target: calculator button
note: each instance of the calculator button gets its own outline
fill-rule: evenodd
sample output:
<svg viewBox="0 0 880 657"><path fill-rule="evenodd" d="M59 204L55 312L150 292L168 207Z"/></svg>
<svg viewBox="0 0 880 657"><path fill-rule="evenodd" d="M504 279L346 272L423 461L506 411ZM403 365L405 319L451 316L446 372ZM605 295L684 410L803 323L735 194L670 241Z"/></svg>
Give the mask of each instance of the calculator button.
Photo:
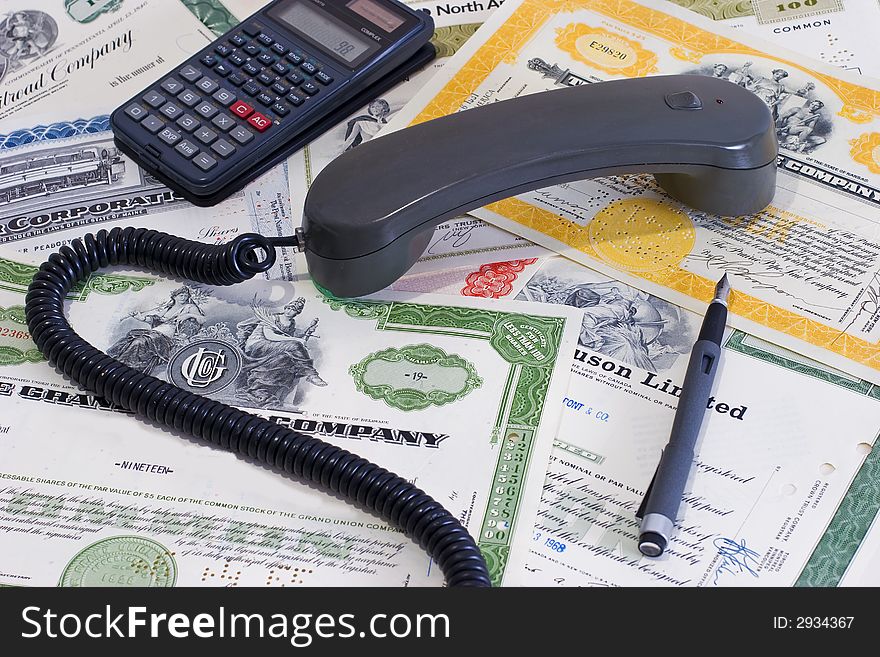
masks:
<svg viewBox="0 0 880 657"><path fill-rule="evenodd" d="M180 102L187 107L191 108L195 106L202 98L196 94L192 90L186 89L180 93L177 98Z"/></svg>
<svg viewBox="0 0 880 657"><path fill-rule="evenodd" d="M271 67L273 71L279 75L284 75L290 71L290 67L286 64L282 62L277 62Z"/></svg>
<svg viewBox="0 0 880 657"><path fill-rule="evenodd" d="M194 144L186 140L182 140L174 149L186 159L190 159L199 152L198 147Z"/></svg>
<svg viewBox="0 0 880 657"><path fill-rule="evenodd" d="M247 57L242 54L238 52L234 52L228 57L228 61L235 66L240 67L247 62Z"/></svg>
<svg viewBox="0 0 880 657"><path fill-rule="evenodd" d="M236 149L233 145L224 139L220 139L214 143L211 147L212 150L222 157L228 157L234 153Z"/></svg>
<svg viewBox="0 0 880 657"><path fill-rule="evenodd" d="M293 70L286 78L286 79L292 86L296 86L305 81L305 77L298 72Z"/></svg>
<svg viewBox="0 0 880 657"><path fill-rule="evenodd" d="M279 116L286 116L290 111L287 106L280 102L275 102L271 107L272 111Z"/></svg>
<svg viewBox="0 0 880 657"><path fill-rule="evenodd" d="M217 165L217 161L213 157L206 153L199 153L193 160L194 164L204 171L208 171Z"/></svg>
<svg viewBox="0 0 880 657"><path fill-rule="evenodd" d="M228 131L235 126L234 120L228 115L221 113L216 116L212 121L212 124L219 129L225 132Z"/></svg>
<svg viewBox="0 0 880 657"><path fill-rule="evenodd" d="M172 95L176 95L177 94L184 89L183 83L175 79L169 78L162 82L160 86L168 93Z"/></svg>
<svg viewBox="0 0 880 657"><path fill-rule="evenodd" d="M200 126L200 122L192 116L188 114L185 114L176 121L177 125L187 132L191 132Z"/></svg>
<svg viewBox="0 0 880 657"><path fill-rule="evenodd" d="M236 34L229 38L229 42L236 46L240 47L244 45L248 42L248 39L240 34Z"/></svg>
<svg viewBox="0 0 880 657"><path fill-rule="evenodd" d="M233 49L225 44L217 44L214 49L217 54L223 57L225 57L232 53Z"/></svg>
<svg viewBox="0 0 880 657"><path fill-rule="evenodd" d="M166 98L155 90L150 90L143 96L143 100L154 109L159 107L165 103Z"/></svg>
<svg viewBox="0 0 880 657"><path fill-rule="evenodd" d="M310 75L315 74L318 70L317 66L313 63L309 61L306 61L300 64L300 69L306 73Z"/></svg>
<svg viewBox="0 0 880 657"><path fill-rule="evenodd" d="M262 64L266 66L270 66L276 62L276 58L269 54L264 52L256 58Z"/></svg>
<svg viewBox="0 0 880 657"><path fill-rule="evenodd" d="M253 139L253 133L248 130L242 126L236 126L229 134L230 137L240 144L245 144Z"/></svg>
<svg viewBox="0 0 880 657"><path fill-rule="evenodd" d="M262 68L258 65L251 61L249 61L242 67L242 71L251 76L256 76L261 72Z"/></svg>
<svg viewBox="0 0 880 657"><path fill-rule="evenodd" d="M206 93L211 94L219 88L218 83L212 79L207 77L204 77L197 82L195 86L197 87Z"/></svg>
<svg viewBox="0 0 880 657"><path fill-rule="evenodd" d="M248 23L247 25L243 26L242 31L249 36L254 37L260 35L262 31L262 29L258 24L254 23Z"/></svg>
<svg viewBox="0 0 880 657"><path fill-rule="evenodd" d="M296 107L302 105L306 98L296 93L291 93L286 96L286 100Z"/></svg>
<svg viewBox="0 0 880 657"><path fill-rule="evenodd" d="M279 81L271 86L271 90L280 96L284 96L290 91L290 87L286 86Z"/></svg>
<svg viewBox="0 0 880 657"><path fill-rule="evenodd" d="M291 52L286 55L286 59L294 65L299 65L303 63L304 59L301 53Z"/></svg>
<svg viewBox="0 0 880 657"><path fill-rule="evenodd" d="M199 61L204 65L209 68L213 67L218 61L217 57L211 54L207 54L201 57Z"/></svg>
<svg viewBox="0 0 880 657"><path fill-rule="evenodd" d="M267 73L265 71L259 74L256 78L260 83L266 86L270 85L275 81L276 77Z"/></svg>
<svg viewBox="0 0 880 657"><path fill-rule="evenodd" d="M179 74L182 78L191 83L195 82L197 80L203 76L201 70L191 65L187 65L180 69Z"/></svg>
<svg viewBox="0 0 880 657"><path fill-rule="evenodd" d="M308 81L301 85L300 90L305 93L309 95L316 95L321 89L311 81Z"/></svg>
<svg viewBox="0 0 880 657"><path fill-rule="evenodd" d="M227 81L235 86L240 86L245 83L246 80L247 79L237 73L233 73L228 77Z"/></svg>
<svg viewBox="0 0 880 657"><path fill-rule="evenodd" d="M257 95L261 91L258 85L252 81L250 81L241 88L245 91L248 95L253 96Z"/></svg>
<svg viewBox="0 0 880 657"><path fill-rule="evenodd" d="M272 122L268 117L258 112L254 112L247 120L249 124L250 124L260 132L263 132L271 126Z"/></svg>
<svg viewBox="0 0 880 657"><path fill-rule="evenodd" d="M125 109L125 113L131 118L136 121L140 121L146 116L148 112L141 105L137 104L131 104Z"/></svg>
<svg viewBox="0 0 880 657"><path fill-rule="evenodd" d="M266 46L271 46L274 44L274 40L266 34L261 34L256 38L259 42Z"/></svg>
<svg viewBox="0 0 880 657"><path fill-rule="evenodd" d="M163 114L170 119L174 120L180 116L184 112L181 108L171 103L166 103L159 111Z"/></svg>
<svg viewBox="0 0 880 657"><path fill-rule="evenodd" d="M220 63L214 68L214 72L218 77L224 78L232 73L232 68L225 63Z"/></svg>
<svg viewBox="0 0 880 657"><path fill-rule="evenodd" d="M216 101L226 107L232 104L236 99L236 95L230 91L226 89L221 88L214 93L212 97Z"/></svg>
<svg viewBox="0 0 880 657"><path fill-rule="evenodd" d="M216 140L218 136L217 133L206 127L202 127L194 133L195 138L201 142L205 144L209 144Z"/></svg>
<svg viewBox="0 0 880 657"><path fill-rule="evenodd" d="M258 56L263 50L254 43L250 43L244 47L243 50L248 55L254 57Z"/></svg>
<svg viewBox="0 0 880 657"><path fill-rule="evenodd" d="M164 142L169 145L173 145L180 140L181 136L179 133L170 128L166 127L158 133L158 137Z"/></svg>
<svg viewBox="0 0 880 657"><path fill-rule="evenodd" d="M260 93L256 98L260 103L267 107L271 106L275 102L275 98L268 94L264 93Z"/></svg>
<svg viewBox="0 0 880 657"><path fill-rule="evenodd" d="M148 115L141 121L140 125L150 132L155 134L166 125L157 117L153 115Z"/></svg>
<svg viewBox="0 0 880 657"><path fill-rule="evenodd" d="M229 108L232 113L241 118L246 118L254 112L254 108L246 103L241 101L237 101Z"/></svg>
<svg viewBox="0 0 880 657"><path fill-rule="evenodd" d="M272 45L271 50L280 56L284 56L288 51L286 47L280 43L276 43Z"/></svg>
<svg viewBox="0 0 880 657"><path fill-rule="evenodd" d="M195 111L202 116L207 119L212 118L219 110L213 105L207 102L203 102L195 108Z"/></svg>
<svg viewBox="0 0 880 657"><path fill-rule="evenodd" d="M333 82L333 78L324 71L320 71L315 74L314 79L320 83L324 85L328 85Z"/></svg>

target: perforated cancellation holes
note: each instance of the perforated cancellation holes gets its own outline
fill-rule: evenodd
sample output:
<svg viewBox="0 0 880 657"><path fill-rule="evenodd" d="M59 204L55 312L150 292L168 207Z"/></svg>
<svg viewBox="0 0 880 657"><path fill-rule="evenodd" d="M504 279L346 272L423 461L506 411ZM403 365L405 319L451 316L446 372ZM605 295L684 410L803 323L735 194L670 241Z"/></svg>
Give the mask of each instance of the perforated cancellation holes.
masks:
<svg viewBox="0 0 880 657"><path fill-rule="evenodd" d="M610 204L598 213L588 225L590 244L601 258L619 269L638 272L655 271L677 266L692 250L695 240L695 230L693 222L685 212L671 202L661 199L639 198L621 200Z"/></svg>

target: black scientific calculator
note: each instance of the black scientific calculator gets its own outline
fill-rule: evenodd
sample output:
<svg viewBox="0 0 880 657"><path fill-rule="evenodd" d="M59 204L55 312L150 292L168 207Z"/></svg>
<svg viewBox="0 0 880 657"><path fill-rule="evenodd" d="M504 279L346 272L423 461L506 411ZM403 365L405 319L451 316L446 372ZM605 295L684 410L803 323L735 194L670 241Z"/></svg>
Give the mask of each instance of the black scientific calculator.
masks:
<svg viewBox="0 0 880 657"><path fill-rule="evenodd" d="M435 52L430 42L434 23L427 13L413 10L396 0L275 0L112 112L111 124L118 147L146 170L194 204L204 206L216 204L434 58Z"/></svg>

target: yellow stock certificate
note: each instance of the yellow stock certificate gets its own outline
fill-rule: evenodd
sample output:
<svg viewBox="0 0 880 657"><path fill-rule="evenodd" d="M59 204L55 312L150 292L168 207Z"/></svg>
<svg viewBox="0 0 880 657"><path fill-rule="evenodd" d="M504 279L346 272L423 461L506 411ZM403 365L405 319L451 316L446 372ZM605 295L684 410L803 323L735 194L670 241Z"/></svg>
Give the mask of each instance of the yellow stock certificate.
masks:
<svg viewBox="0 0 880 657"><path fill-rule="evenodd" d="M758 215L722 218L687 208L663 194L650 176L611 177L543 189L492 204L474 214L573 259L679 305L701 312L723 272L733 281L730 324L860 377L880 384L880 93L878 83L784 50L665 2L636 2L632 0L508 0L392 122L391 129L524 94L627 77L680 73L720 77L749 89L765 101L773 113L780 146L778 188L773 204ZM586 124L571 126L572 131L591 129Z"/></svg>

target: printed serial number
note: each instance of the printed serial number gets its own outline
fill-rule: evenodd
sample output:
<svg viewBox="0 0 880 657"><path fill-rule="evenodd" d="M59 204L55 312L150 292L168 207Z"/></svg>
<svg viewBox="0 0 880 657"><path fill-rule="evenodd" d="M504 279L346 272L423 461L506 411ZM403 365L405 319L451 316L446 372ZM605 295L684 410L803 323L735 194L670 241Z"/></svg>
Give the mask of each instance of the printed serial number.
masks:
<svg viewBox="0 0 880 657"><path fill-rule="evenodd" d="M7 337L16 339L29 340L31 339L31 335L27 331L21 330L11 329L7 327L0 327L0 337Z"/></svg>

